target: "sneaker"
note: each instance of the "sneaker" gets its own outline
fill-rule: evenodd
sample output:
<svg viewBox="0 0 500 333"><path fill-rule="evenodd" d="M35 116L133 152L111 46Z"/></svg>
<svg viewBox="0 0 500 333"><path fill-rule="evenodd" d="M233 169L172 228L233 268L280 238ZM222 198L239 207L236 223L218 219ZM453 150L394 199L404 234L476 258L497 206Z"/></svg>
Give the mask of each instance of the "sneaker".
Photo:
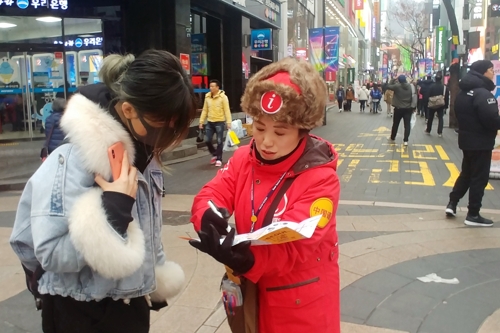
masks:
<svg viewBox="0 0 500 333"><path fill-rule="evenodd" d="M395 140L389 137L388 139L388 143L393 144L395 143Z"/></svg>
<svg viewBox="0 0 500 333"><path fill-rule="evenodd" d="M218 160L215 162L215 166L217 167L221 167L222 166L222 162Z"/></svg>
<svg viewBox="0 0 500 333"><path fill-rule="evenodd" d="M408 146L408 142L404 142L403 144L406 148Z"/></svg>
<svg viewBox="0 0 500 333"><path fill-rule="evenodd" d="M442 138L442 134L438 134L438 137L441 138Z"/></svg>
<svg viewBox="0 0 500 333"><path fill-rule="evenodd" d="M450 217L454 217L456 216L456 212L457 204L450 201L447 206L445 210L446 216Z"/></svg>
<svg viewBox="0 0 500 333"><path fill-rule="evenodd" d="M456 129L454 130L455 134L458 134L460 132L458 131L460 130Z"/></svg>
<svg viewBox="0 0 500 333"><path fill-rule="evenodd" d="M215 156L211 158L210 163L211 165L212 163L212 165L216 163L217 159Z"/></svg>
<svg viewBox="0 0 500 333"><path fill-rule="evenodd" d="M424 133L428 135L431 135L429 134L431 133L426 130L424 130Z"/></svg>
<svg viewBox="0 0 500 333"><path fill-rule="evenodd" d="M474 226L489 227L493 226L493 221L489 219L487 219L478 214L477 216L472 216L468 214L464 222L464 224L470 226Z"/></svg>

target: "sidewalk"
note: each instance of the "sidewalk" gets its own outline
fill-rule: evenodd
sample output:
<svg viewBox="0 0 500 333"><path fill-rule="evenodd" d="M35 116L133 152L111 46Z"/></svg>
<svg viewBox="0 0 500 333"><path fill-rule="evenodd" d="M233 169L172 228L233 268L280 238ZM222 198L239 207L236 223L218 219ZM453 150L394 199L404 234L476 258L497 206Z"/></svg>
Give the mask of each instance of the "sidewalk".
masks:
<svg viewBox="0 0 500 333"><path fill-rule="evenodd" d="M340 207L344 213L336 218L340 241L340 255L343 333L476 333L500 333L500 250L500 228L480 229L467 228L462 225L463 209L455 220L445 219L443 211L399 207L400 214L393 215L391 208L380 209L364 204L370 215L355 216L362 202L342 201ZM164 200L164 225L162 239L168 258L179 263L186 273L186 286L182 293L172 301L168 307L157 313L152 313L151 333L230 333L220 301L219 283L225 268L208 256L197 252L178 236L196 236L188 219L193 195L168 195ZM26 332L41 333L39 314L34 311L32 301L26 291L21 268L7 243L11 228L3 222L0 231L0 332ZM456 278L461 282L456 285L423 283L415 279L434 272L444 278ZM17 194L0 200L0 221L4 221L16 206ZM500 220L500 209L484 215Z"/></svg>

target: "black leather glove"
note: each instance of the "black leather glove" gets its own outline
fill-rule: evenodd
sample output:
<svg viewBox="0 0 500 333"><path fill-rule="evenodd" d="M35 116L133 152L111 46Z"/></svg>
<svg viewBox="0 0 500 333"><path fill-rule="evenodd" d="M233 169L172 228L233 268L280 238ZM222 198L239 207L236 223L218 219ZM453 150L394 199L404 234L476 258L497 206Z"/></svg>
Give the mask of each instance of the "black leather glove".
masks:
<svg viewBox="0 0 500 333"><path fill-rule="evenodd" d="M250 241L246 241L234 246L232 246L234 240L235 232L234 227L229 233L221 245L220 240L221 236L213 225L208 227L208 232L202 231L198 232L201 241L193 240L189 241L190 245L203 252L208 254L221 263L233 269L235 275L240 275L246 273L253 267L255 260L254 256L250 249Z"/></svg>
<svg viewBox="0 0 500 333"><path fill-rule="evenodd" d="M230 215L227 209L223 208L218 208L218 211L222 214L223 218L221 218L209 208L204 213L201 219L201 231L208 233L212 224L220 235L227 235L228 220Z"/></svg>

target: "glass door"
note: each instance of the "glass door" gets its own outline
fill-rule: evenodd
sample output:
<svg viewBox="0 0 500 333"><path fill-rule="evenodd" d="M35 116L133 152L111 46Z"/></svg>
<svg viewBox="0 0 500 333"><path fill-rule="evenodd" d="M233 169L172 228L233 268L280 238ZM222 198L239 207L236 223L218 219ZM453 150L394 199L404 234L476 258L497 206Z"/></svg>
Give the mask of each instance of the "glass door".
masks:
<svg viewBox="0 0 500 333"><path fill-rule="evenodd" d="M10 140L41 139L45 138L45 122L52 112L52 103L55 98L67 98L75 88L66 79L68 68L65 68L64 50L56 45L52 46L44 45L38 48L34 44L24 45L0 44L0 103L0 141ZM78 66L74 63L69 65Z"/></svg>

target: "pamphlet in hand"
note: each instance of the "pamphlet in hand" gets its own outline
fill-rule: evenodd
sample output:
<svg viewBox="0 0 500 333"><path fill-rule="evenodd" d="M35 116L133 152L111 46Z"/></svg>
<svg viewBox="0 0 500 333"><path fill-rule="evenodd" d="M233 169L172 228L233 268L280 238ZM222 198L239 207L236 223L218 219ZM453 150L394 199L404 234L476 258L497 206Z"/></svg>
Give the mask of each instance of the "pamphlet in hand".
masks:
<svg viewBox="0 0 500 333"><path fill-rule="evenodd" d="M311 238L318 224L322 217L322 215L318 215L307 219L299 223L283 221L279 222L275 222L264 228L257 230L253 233L241 234L236 235L233 244L233 246L246 241L251 241L251 245L264 245L281 244L304 239ZM221 242L222 243L224 239L222 237ZM186 239L188 238L180 237Z"/></svg>

